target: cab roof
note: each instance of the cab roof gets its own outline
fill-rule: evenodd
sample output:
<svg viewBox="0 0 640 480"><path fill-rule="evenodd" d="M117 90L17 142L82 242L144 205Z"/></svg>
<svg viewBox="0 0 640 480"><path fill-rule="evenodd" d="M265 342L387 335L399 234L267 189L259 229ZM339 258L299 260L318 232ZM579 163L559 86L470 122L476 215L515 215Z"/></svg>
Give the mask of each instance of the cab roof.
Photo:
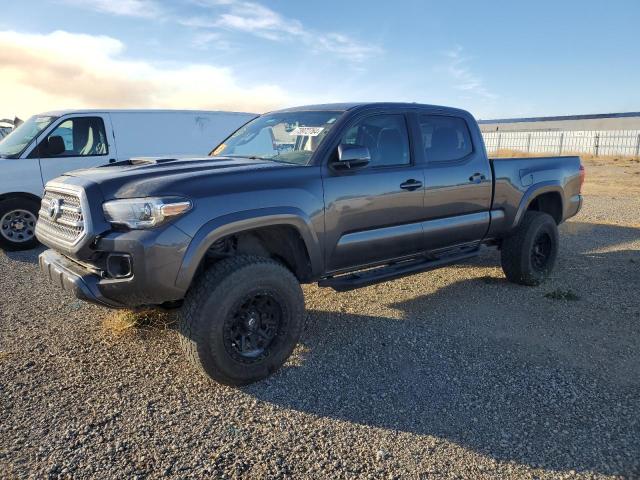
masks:
<svg viewBox="0 0 640 480"><path fill-rule="evenodd" d="M435 111L445 111L463 113L467 114L469 113L461 109L451 107L428 104L413 103L407 102L352 102L348 103L333 103L309 105L292 107L274 111L269 113L305 111L339 111L343 112L368 108L413 109L427 109Z"/></svg>

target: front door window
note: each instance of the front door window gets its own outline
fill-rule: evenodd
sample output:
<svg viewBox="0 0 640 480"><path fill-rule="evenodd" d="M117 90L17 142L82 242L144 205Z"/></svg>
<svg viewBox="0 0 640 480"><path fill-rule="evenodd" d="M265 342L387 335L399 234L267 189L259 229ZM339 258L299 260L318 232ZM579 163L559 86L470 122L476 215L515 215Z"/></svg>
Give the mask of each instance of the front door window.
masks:
<svg viewBox="0 0 640 480"><path fill-rule="evenodd" d="M61 137L65 147L63 152L55 154L50 154L46 150L41 148L41 157L45 158L50 157L82 157L104 155L108 154L108 147L104 123L101 117L78 117L65 120L56 127L48 136L47 141L52 137L56 136Z"/></svg>

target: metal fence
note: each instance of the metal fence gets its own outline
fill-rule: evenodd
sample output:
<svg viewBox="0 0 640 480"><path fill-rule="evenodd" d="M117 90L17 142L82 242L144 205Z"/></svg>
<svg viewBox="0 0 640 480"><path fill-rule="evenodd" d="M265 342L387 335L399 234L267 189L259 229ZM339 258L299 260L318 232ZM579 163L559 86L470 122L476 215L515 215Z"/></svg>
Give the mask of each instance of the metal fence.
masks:
<svg viewBox="0 0 640 480"><path fill-rule="evenodd" d="M545 153L559 155L573 153L586 153L598 156L611 155L640 156L640 130L614 130L610 131L500 131L482 132L488 153L494 153L499 150L515 150L530 153Z"/></svg>

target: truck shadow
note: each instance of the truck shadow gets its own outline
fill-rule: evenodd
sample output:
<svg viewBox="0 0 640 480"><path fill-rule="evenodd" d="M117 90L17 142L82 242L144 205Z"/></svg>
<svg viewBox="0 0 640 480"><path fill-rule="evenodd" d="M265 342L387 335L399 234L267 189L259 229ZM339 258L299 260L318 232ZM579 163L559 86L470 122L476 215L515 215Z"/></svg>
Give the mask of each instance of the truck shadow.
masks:
<svg viewBox="0 0 640 480"><path fill-rule="evenodd" d="M47 248L41 245L31 250L8 252L4 252L7 257L11 260L23 263L38 264L38 256Z"/></svg>
<svg viewBox="0 0 640 480"><path fill-rule="evenodd" d="M640 424L640 307L628 286L640 284L639 251L630 249L595 253L599 249L639 239L640 229L598 225L588 228L588 239L563 232L564 258L552 282L535 288L516 286L492 275L454 282L432 293L380 306L397 311L398 315L360 314L355 306L349 313L311 309L299 360L267 381L249 387L245 390L254 397L286 408L363 425L441 438L500 461L511 461L556 472L581 471L634 476L640 474ZM555 300L544 295L559 285L573 289L579 297L577 301ZM419 282L427 282L429 273L415 278ZM606 297L612 306L602 303Z"/></svg>
<svg viewBox="0 0 640 480"><path fill-rule="evenodd" d="M589 254L601 249L611 248L640 239L640 227L570 221L559 226L561 251L559 259L566 258L567 253L572 254L576 253ZM467 267L467 265L500 267L499 253L492 254L493 250L467 262L452 265L450 268Z"/></svg>

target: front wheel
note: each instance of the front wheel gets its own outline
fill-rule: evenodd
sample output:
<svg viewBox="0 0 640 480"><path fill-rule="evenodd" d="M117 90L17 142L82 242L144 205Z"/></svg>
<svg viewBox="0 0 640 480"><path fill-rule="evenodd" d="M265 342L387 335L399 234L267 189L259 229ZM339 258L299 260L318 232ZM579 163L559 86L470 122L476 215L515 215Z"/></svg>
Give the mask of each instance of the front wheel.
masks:
<svg viewBox="0 0 640 480"><path fill-rule="evenodd" d="M559 236L557 226L553 218L548 214L536 211L527 211L516 231L512 236L505 238L502 245L501 262L504 273L510 282L531 286L539 285L546 279L554 268L557 257L559 245Z"/></svg>
<svg viewBox="0 0 640 480"><path fill-rule="evenodd" d="M0 202L0 248L10 251L24 250L31 249L37 246L38 242L35 236L35 226L40 205L37 201L27 198L11 198Z"/></svg>
<svg viewBox="0 0 640 480"><path fill-rule="evenodd" d="M298 281L291 271L274 260L253 256L238 256L219 261L203 273L185 299L179 314L181 344L192 363L217 382L236 386L245 385L265 378L282 366L294 349L300 337L304 321L304 298Z"/></svg>

